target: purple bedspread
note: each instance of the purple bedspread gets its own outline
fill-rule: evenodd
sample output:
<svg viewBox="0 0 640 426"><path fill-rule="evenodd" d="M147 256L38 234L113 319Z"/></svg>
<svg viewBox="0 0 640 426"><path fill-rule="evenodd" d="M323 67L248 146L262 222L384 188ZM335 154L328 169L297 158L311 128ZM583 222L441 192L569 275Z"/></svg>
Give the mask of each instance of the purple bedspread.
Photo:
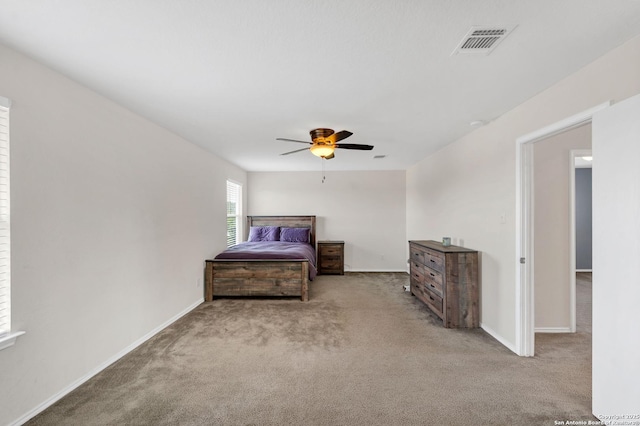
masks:
<svg viewBox="0 0 640 426"><path fill-rule="evenodd" d="M273 259L305 259L309 260L309 277L312 281L317 273L315 262L315 251L312 245L305 243L300 243L277 241L261 241L259 242L244 242L230 247L226 250L216 256L215 259L240 260Z"/></svg>

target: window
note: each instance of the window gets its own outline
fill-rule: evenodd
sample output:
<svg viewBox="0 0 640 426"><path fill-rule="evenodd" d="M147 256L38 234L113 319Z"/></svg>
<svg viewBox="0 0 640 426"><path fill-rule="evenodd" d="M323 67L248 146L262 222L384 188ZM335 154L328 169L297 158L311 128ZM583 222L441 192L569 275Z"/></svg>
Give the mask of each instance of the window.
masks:
<svg viewBox="0 0 640 426"><path fill-rule="evenodd" d="M10 304L11 300L10 289L10 201L9 180L10 176L9 169L9 112L10 102L8 99L0 97L0 349L10 346L15 342L15 338L24 332L15 333L11 334L11 308Z"/></svg>
<svg viewBox="0 0 640 426"><path fill-rule="evenodd" d="M242 186L231 181L227 180L227 247L237 244L242 241L242 210L241 206L242 192Z"/></svg>

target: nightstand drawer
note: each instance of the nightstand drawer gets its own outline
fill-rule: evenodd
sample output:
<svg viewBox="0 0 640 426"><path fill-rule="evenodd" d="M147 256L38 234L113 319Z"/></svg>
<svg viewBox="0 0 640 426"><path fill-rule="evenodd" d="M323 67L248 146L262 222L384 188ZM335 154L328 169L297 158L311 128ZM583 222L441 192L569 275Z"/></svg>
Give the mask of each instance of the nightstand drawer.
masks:
<svg viewBox="0 0 640 426"><path fill-rule="evenodd" d="M339 257L335 258L321 258L320 261L320 268L325 269L340 269L342 265L341 259Z"/></svg>
<svg viewBox="0 0 640 426"><path fill-rule="evenodd" d="M321 255L324 256L341 256L343 251L343 246L339 245L325 245L327 246L322 246L321 251Z"/></svg>

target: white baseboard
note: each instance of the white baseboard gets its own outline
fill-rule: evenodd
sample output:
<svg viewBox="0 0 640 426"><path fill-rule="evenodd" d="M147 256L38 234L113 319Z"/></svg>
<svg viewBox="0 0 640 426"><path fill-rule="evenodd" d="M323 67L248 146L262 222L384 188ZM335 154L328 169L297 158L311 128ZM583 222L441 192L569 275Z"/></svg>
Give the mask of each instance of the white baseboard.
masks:
<svg viewBox="0 0 640 426"><path fill-rule="evenodd" d="M203 303L203 298L192 304L182 311L148 333L125 348L89 372L49 398L13 422L8 425L12 426L18 426L25 423L49 407L68 394L100 372L148 340L167 327Z"/></svg>
<svg viewBox="0 0 640 426"><path fill-rule="evenodd" d="M534 330L535 333L570 333L572 332L570 327L536 327Z"/></svg>
<svg viewBox="0 0 640 426"><path fill-rule="evenodd" d="M576 272L592 272L592 269L576 269Z"/></svg>
<svg viewBox="0 0 640 426"><path fill-rule="evenodd" d="M480 328L481 328L500 343L513 352L517 355L518 353L514 344L511 343L506 340L499 334L494 330L483 323L480 323Z"/></svg>

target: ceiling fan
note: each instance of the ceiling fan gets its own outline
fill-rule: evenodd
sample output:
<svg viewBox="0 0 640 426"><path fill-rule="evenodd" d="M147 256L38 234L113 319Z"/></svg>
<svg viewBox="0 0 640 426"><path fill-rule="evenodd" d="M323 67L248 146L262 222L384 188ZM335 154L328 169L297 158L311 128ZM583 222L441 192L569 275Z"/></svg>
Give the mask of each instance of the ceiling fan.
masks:
<svg viewBox="0 0 640 426"><path fill-rule="evenodd" d="M319 128L310 131L312 142L283 138L275 138L277 140L300 143L311 145L309 148L304 148L284 153L280 155L287 155L303 151L309 149L311 153L317 156L328 160L334 158L334 152L335 148L357 150L371 150L375 147L371 145L337 143L347 138L354 133L344 130L335 133L333 129Z"/></svg>

